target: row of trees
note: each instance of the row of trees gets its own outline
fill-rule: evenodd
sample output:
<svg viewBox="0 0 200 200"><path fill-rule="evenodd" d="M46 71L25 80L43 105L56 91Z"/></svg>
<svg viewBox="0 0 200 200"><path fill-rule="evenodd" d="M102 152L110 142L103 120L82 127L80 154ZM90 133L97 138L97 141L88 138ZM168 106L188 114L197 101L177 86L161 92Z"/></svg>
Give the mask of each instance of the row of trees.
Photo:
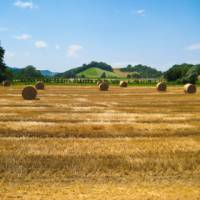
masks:
<svg viewBox="0 0 200 200"><path fill-rule="evenodd" d="M121 71L124 72L129 72L127 73L133 72L130 74L132 77L145 78L157 78L162 76L162 72L155 69L151 67L144 65L138 64L140 65L134 65L136 66L129 65L125 68L121 68Z"/></svg>
<svg viewBox="0 0 200 200"><path fill-rule="evenodd" d="M28 66L22 69L11 68L7 67L4 61L5 50L0 45L0 83L5 80L19 79L24 78L28 78L26 79L33 78L37 79L41 78L45 78L44 77L39 70L32 66Z"/></svg>
<svg viewBox="0 0 200 200"><path fill-rule="evenodd" d="M200 63L199 65L195 65L189 64L183 63L185 64L177 65L172 66L169 70L164 73L164 78L168 81L179 83L184 83L182 84L188 83L192 83L194 84L198 79L199 74L200 76Z"/></svg>
<svg viewBox="0 0 200 200"><path fill-rule="evenodd" d="M34 78L38 79L40 78L44 78L44 77L39 70L38 70L33 66L30 65L26 67L21 69L11 68L9 69L12 74L13 74L13 78L15 79L28 78L28 79L30 78Z"/></svg>
<svg viewBox="0 0 200 200"><path fill-rule="evenodd" d="M164 73L164 78L168 81L179 83L195 83L198 79L199 74L200 76L200 63L199 65L195 65L189 64L184 63L184 64L172 66L169 70ZM4 59L5 51L0 45L0 83L4 80L11 79L21 79L25 78L30 79L32 78L39 79L45 78L39 70L32 66L26 66L28 67L22 69L8 68L4 62ZM121 71L128 72L132 72L126 76L128 77L126 78L157 78L162 76L162 72L159 71L150 67L142 65L138 65L134 66L129 65L125 68L122 68ZM93 67L102 69L108 71L113 71L112 67L109 65L105 63L101 62L91 62L91 63L87 65L85 64L82 66L78 68L72 69L64 73L61 73L55 76L55 78L76 78L77 74L85 70ZM106 72L102 73L101 78L106 78ZM79 77L82 78L86 78L84 77Z"/></svg>

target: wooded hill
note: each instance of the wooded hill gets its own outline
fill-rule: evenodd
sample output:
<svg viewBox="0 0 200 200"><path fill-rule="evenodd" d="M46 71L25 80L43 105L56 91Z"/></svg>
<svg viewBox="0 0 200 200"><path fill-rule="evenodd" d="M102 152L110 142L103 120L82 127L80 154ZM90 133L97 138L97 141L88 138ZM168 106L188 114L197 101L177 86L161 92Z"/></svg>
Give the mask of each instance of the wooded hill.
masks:
<svg viewBox="0 0 200 200"><path fill-rule="evenodd" d="M112 66L107 64L103 62L96 62L94 61L88 64L85 64L80 67L69 70L63 73L57 74L56 77L69 78L73 78L77 77L84 78L130 78L157 78L162 76L162 72L150 67L142 65L138 65L134 66L129 65L125 68L117 69L117 70L112 68Z"/></svg>

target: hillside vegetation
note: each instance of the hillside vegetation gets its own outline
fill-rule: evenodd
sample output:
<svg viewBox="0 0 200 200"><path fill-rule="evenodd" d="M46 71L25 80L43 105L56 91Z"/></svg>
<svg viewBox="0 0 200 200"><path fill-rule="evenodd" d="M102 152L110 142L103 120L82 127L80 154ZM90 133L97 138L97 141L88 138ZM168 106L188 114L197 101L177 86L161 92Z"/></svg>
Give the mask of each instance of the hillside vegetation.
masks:
<svg viewBox="0 0 200 200"><path fill-rule="evenodd" d="M26 67L21 69L17 68L9 68L9 71L13 74L13 78L17 79L20 78L42 78L44 77L40 71L38 70L33 66L30 65Z"/></svg>
<svg viewBox="0 0 200 200"><path fill-rule="evenodd" d="M86 65L84 64L83 66L69 70L63 73L56 75L58 77L71 78L78 77L82 76L83 78L86 77L99 78L104 71L105 73L105 77L110 78L108 77L128 78L157 78L162 76L162 72L150 67L142 65L138 65L134 66L129 65L125 68L114 69L109 65L105 63L101 62L91 62L90 64Z"/></svg>
<svg viewBox="0 0 200 200"><path fill-rule="evenodd" d="M194 65L185 63L180 65L175 65L173 66L168 70L164 73L164 78L168 81L173 81L179 83L195 83L197 80L200 73L200 64L196 65Z"/></svg>
<svg viewBox="0 0 200 200"><path fill-rule="evenodd" d="M155 78L160 77L162 76L162 72L155 69L151 67L143 65L139 65L131 66L133 65L129 65L125 68L121 68L121 71L124 72L137 72L141 78Z"/></svg>
<svg viewBox="0 0 200 200"><path fill-rule="evenodd" d="M113 71L114 73L118 75L118 76L124 78L128 78L126 77L132 73L129 72L121 71L121 69L119 68L114 68Z"/></svg>
<svg viewBox="0 0 200 200"><path fill-rule="evenodd" d="M113 70L111 66L103 62L96 62L94 61L88 64L85 64L80 67L72 69L69 70L63 73L60 73L55 76L58 77L69 78L73 78L75 77L80 73L91 68L97 68L108 71L112 72Z"/></svg>
<svg viewBox="0 0 200 200"><path fill-rule="evenodd" d="M120 77L119 75L113 72L100 69L101 68L90 68L86 70L77 74L77 76L88 78L116 78Z"/></svg>

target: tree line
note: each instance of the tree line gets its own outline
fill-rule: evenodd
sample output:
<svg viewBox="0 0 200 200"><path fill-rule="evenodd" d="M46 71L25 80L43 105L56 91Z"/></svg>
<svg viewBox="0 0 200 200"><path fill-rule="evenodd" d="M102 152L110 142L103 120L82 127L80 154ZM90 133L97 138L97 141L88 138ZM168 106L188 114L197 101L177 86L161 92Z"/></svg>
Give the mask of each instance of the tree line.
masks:
<svg viewBox="0 0 200 200"><path fill-rule="evenodd" d="M151 67L143 65L134 65L136 66L128 65L127 67L119 69L123 72L128 72L127 78L131 79L131 78L135 79L144 78L157 78L164 79L170 82L181 83L185 84L186 83L194 83L197 81L200 74L200 64L196 65L184 63L185 64L177 64L173 66L168 70L164 72L159 71ZM7 67L4 61L5 50L0 46L0 82L5 80L20 79L26 78L27 79L41 79L46 77L42 73L33 66L30 65L22 69L12 68ZM103 62L96 62L94 61L88 64L84 64L80 67L66 71L67 72L57 74L53 77L58 78L77 78L77 74L83 71L93 67L112 72L113 68L109 65ZM106 78L105 71L100 78ZM84 76L80 78L85 78Z"/></svg>

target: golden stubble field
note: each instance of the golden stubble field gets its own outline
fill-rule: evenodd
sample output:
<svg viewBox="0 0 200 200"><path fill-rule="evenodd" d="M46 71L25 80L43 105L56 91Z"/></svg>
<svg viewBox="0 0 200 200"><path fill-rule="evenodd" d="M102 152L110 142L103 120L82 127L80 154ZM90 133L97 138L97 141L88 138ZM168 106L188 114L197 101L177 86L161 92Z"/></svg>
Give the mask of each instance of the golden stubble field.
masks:
<svg viewBox="0 0 200 200"><path fill-rule="evenodd" d="M194 95L187 95L183 93L182 87L169 87L168 92L162 93L157 92L153 87L131 87L127 88L111 87L108 92L100 92L96 86L47 86L46 91L39 91L39 100L29 101L22 100L21 93L22 86L13 86L9 88L0 87L0 199L106 199L130 199L143 200L156 199L171 200L200 199L200 92Z"/></svg>

